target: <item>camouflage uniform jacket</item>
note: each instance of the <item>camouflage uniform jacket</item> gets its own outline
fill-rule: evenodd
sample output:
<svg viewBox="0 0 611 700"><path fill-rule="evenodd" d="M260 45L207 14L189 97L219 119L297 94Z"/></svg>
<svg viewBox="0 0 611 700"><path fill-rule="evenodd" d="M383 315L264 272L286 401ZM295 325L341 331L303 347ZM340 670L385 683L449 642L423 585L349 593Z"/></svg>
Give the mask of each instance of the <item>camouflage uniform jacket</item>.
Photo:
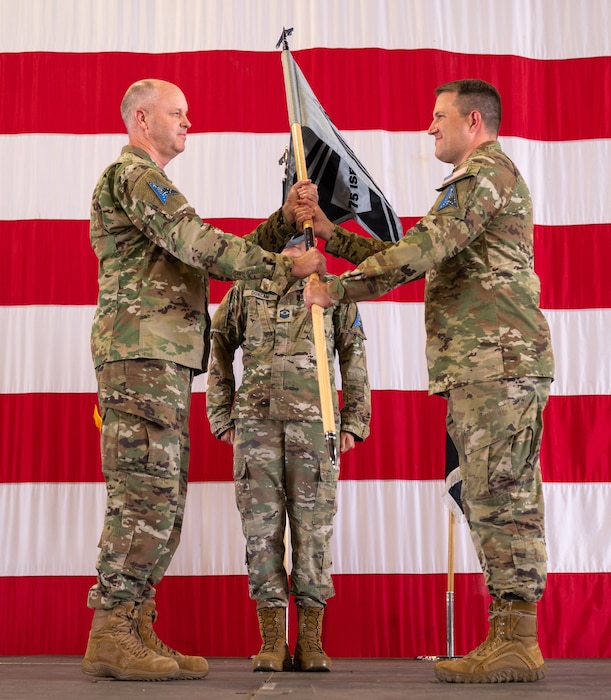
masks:
<svg viewBox="0 0 611 700"><path fill-rule="evenodd" d="M266 285L241 281L235 283L224 297L212 320L211 354L206 401L211 431L218 437L233 425L234 418L310 421L322 420L318 387L312 319L303 302L304 281L298 279L281 294L270 292ZM340 425L337 392L332 390L336 421L343 431L352 432L359 441L368 436L371 410L369 381L366 367L365 336L357 305L353 303L325 310L323 314L331 387L335 387L334 372L334 357L337 350L342 380L343 405ZM242 348L243 377L237 393L233 367L234 355L238 347Z"/></svg>
<svg viewBox="0 0 611 700"><path fill-rule="evenodd" d="M259 243L269 250L280 250L295 229L285 223L281 209L246 237L250 242L222 231L202 221L184 197L146 153L138 148L126 146L118 159L105 170L95 187L91 207L90 240L99 262L99 288L98 305L93 323L91 341L94 366L119 359L150 358L172 361L200 372L206 367L209 346L208 279L269 278L270 289L284 289L289 280L292 261L288 257L264 252L252 243Z"/></svg>
<svg viewBox="0 0 611 700"><path fill-rule="evenodd" d="M397 286L426 275L425 312L430 393L440 393L459 386L485 381L526 376L552 377L554 370L549 327L539 307L540 284L533 265L533 226L531 197L526 184L513 162L503 153L497 141L482 144L437 188L440 193L429 213L417 223L395 244L357 236L337 227L325 250L359 265L355 270L343 274L332 288L332 298L342 301L359 300L377 297Z"/></svg>

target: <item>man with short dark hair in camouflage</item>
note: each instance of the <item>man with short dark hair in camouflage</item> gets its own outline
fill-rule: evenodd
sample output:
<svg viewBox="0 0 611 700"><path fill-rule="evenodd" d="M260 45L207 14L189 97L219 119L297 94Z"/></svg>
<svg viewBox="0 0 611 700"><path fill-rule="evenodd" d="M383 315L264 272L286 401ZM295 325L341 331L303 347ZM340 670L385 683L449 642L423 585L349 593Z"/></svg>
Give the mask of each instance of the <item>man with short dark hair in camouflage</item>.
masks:
<svg viewBox="0 0 611 700"><path fill-rule="evenodd" d="M331 464L323 430L312 319L303 302L303 280L291 281L284 290L272 290L266 281L236 281L223 300L212 320L211 349L207 391L207 411L212 433L233 446L236 499L246 540L246 555L250 596L256 601L262 647L253 660L253 671L330 671L332 662L321 646L322 615L328 598L335 594L330 573L330 549L339 465ZM343 405L340 413L337 391L331 391L336 423L340 425L340 452L345 452L369 435L370 395L364 343L365 337L357 305L353 303L323 311L329 374L334 387L334 359L337 354L341 374ZM290 592L295 598L299 624L293 664L286 640L286 613ZM287 515L290 524L292 559L289 588L284 560L285 546L283 540ZM239 346L242 350L243 377L237 390L233 367L234 355ZM305 251L304 236L291 240L284 253L299 256Z"/></svg>
<svg viewBox="0 0 611 700"><path fill-rule="evenodd" d="M87 674L129 680L162 680L170 678L202 678L209 668L204 657L182 655L158 640L152 625L157 615L154 598L155 587L163 577L179 543L186 495L189 452L188 420L193 376L205 370L209 345L208 278L233 279L268 278L271 289L284 289L289 279L325 271L324 256L314 249L298 259L263 251L257 244L278 251L295 232L293 209L298 200L305 205L316 190L306 181L295 184L284 205L244 240L204 223L162 170L169 161L184 150L189 123L185 96L175 84L153 79L135 82L127 91L120 107L130 140L118 159L105 170L95 188L91 205L90 240L99 261L99 293L91 340L102 420L101 437L102 466L107 488L107 504L97 564L98 580L89 592L88 605L95 610L82 670Z"/></svg>
<svg viewBox="0 0 611 700"><path fill-rule="evenodd" d="M395 244L361 237L334 226L318 208L315 215L316 234L327 240L326 251L350 260L359 266L328 285L311 280L306 287L306 303L324 306L374 298L401 284L426 276L425 309L430 393L441 394L448 400L447 427L459 452L463 506L491 596L489 633L487 639L463 659L438 661L434 670L439 680L449 682L535 681L545 676L545 666L537 640L536 605L545 591L547 558L544 531L544 509L539 458L542 430L542 413L548 399L554 369L549 327L539 307L540 284L533 265L533 221L531 195L517 167L502 151L497 139L501 116L501 99L495 87L481 80L460 80L437 87L433 119L428 131L435 139L435 156L455 168L438 189L439 194L430 211ZM309 212L295 210L300 222Z"/></svg>

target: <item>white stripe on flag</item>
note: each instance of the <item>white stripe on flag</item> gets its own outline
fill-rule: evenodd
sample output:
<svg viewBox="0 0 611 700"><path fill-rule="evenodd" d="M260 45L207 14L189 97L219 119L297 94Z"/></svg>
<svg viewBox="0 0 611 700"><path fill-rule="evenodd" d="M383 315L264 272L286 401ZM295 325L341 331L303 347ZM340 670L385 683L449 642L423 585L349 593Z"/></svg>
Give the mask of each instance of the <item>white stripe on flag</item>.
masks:
<svg viewBox="0 0 611 700"><path fill-rule="evenodd" d="M85 135L22 134L0 136L0 163L11 163L11 168L0 168L0 191L11 193L3 201L2 220L53 219L88 220L92 190L102 170L116 158L127 141L123 135ZM277 164L290 138L288 132L281 134L189 133L186 152L167 166L167 174L188 199L202 218L253 218L263 220L281 204L283 169ZM523 173L533 195L535 223L545 225L604 223L611 221L611 204L607 180L600 174L607 172L611 156L611 138L551 143L506 137L500 141ZM344 135L399 216L420 217L427 213L436 196L435 190L451 169L434 158L432 138L423 132L346 131ZM61 178L57 170L57 162L62 162Z"/></svg>
<svg viewBox="0 0 611 700"><path fill-rule="evenodd" d="M5 52L37 51L95 52L108 51L153 53L203 51L231 49L238 51L272 51L283 26L297 28L290 45L293 50L320 47L332 48L439 49L450 52L524 56L539 59L563 58L605 55L608 47L609 6L607 0L589 0L584 4L570 0L514 0L502 3L483 0L412 0L405 2L390 0L310 0L301 3L284 0L225 0L221 3L197 0L148 0L106 0L102 3L77 0L21 0L16 4L3 0L7 8L0 23L0 45ZM473 31L473 18L477 18L477 31ZM507 27L520 29L516 31L499 30Z"/></svg>
<svg viewBox="0 0 611 700"><path fill-rule="evenodd" d="M442 499L443 481L340 481L338 488L338 512L335 518L332 544L333 572L340 574L439 574L447 571L447 509ZM20 484L0 484L0 531L13 533L0 550L0 576L94 576L97 543L102 525L105 501L104 483L24 483ZM611 528L611 484L544 483L550 573L586 573L611 571L611 548L599 547ZM181 545L167 575L183 576L244 575L244 541L231 482L197 482L190 485ZM457 573L477 572L479 568L465 522L457 526L455 561Z"/></svg>
<svg viewBox="0 0 611 700"><path fill-rule="evenodd" d="M89 345L90 329L94 311L93 306L19 306L0 308L0 325L5 331L0 337L0 353L5 371L0 375L0 393L96 393L96 386ZM428 383L424 350L425 340L423 304L375 301L358 304L367 338L366 345L370 382L373 390L427 391ZM611 395L611 308L580 310L546 310L545 314L550 324L556 364L555 380L552 384L552 395ZM195 391L205 391L205 377L201 376L195 380ZM210 310L213 314L217 306L212 303Z"/></svg>

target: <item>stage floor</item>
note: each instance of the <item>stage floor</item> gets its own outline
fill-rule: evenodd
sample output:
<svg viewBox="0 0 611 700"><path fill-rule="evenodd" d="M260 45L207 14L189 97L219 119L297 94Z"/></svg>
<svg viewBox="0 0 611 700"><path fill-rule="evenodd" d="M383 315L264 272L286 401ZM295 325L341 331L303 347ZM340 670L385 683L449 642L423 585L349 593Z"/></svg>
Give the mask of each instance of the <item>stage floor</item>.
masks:
<svg viewBox="0 0 611 700"><path fill-rule="evenodd" d="M249 659L235 658L209 658L210 674L204 679L195 681L143 682L124 682L102 679L95 680L82 674L79 656L41 656L36 657L0 657L0 699L5 700L85 700L133 698L183 700L194 698L219 700L262 699L287 696L292 700L313 699L320 700L370 700L402 698L436 700L469 700L549 698L556 700L585 700L611 697L611 659L547 660L548 677L536 683L480 685L443 684L434 679L432 661L415 659L335 659L332 673L252 673Z"/></svg>

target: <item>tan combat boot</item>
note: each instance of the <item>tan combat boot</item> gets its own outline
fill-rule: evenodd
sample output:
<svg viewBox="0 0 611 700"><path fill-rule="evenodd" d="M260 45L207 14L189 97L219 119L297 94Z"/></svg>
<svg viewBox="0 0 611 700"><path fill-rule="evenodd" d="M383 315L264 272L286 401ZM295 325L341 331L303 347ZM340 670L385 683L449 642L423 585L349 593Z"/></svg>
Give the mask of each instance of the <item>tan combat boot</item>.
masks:
<svg viewBox="0 0 611 700"><path fill-rule="evenodd" d="M323 672L331 670L332 662L323 650L321 641L322 623L324 608L320 607L304 607L298 606L298 634L294 658L294 670L299 671L314 671Z"/></svg>
<svg viewBox="0 0 611 700"><path fill-rule="evenodd" d="M82 670L85 674L98 677L113 677L120 680L143 681L170 680L179 677L178 664L172 659L162 657L145 647L135 631L134 602L125 602L117 605L110 610L95 610L87 648L82 664Z"/></svg>
<svg viewBox="0 0 611 700"><path fill-rule="evenodd" d="M190 656L184 655L171 648L159 639L152 626L157 617L156 607L154 599L149 599L136 608L135 613L138 633L144 646L162 657L173 659L179 667L179 678L183 680L204 678L208 673L208 664L205 658L198 656Z"/></svg>
<svg viewBox="0 0 611 700"><path fill-rule="evenodd" d="M536 604L522 601L494 600L490 607L490 629L487 639L477 648L461 659L439 661L435 667L435 674L438 680L446 682L471 683L488 683L534 681L544 678L546 671L545 664L537 640Z"/></svg>
<svg viewBox="0 0 611 700"><path fill-rule="evenodd" d="M253 671L292 671L292 662L288 646L286 642L286 607L264 607L257 610L260 632L263 643L259 652L252 660Z"/></svg>

